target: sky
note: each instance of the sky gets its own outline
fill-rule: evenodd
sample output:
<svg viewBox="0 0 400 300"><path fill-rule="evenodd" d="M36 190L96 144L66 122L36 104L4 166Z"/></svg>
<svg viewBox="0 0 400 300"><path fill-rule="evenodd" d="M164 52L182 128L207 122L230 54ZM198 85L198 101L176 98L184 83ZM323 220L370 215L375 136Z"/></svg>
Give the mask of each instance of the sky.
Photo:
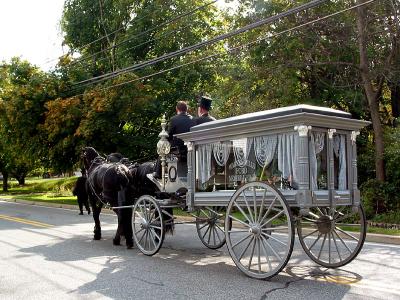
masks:
<svg viewBox="0 0 400 300"><path fill-rule="evenodd" d="M57 58L63 54L61 33L59 24L61 18L64 0L0 0L0 62L4 60L9 61L12 56L20 56L33 64L37 65L46 70L57 64L56 60L49 63L45 63Z"/></svg>
<svg viewBox="0 0 400 300"><path fill-rule="evenodd" d="M62 46L62 37L59 23L61 18L64 0L0 0L0 64L3 60L8 61L15 56L19 56L33 64L38 66L47 71L56 65L58 57L67 52L67 48ZM224 1L222 0L217 2L220 6L225 6Z"/></svg>

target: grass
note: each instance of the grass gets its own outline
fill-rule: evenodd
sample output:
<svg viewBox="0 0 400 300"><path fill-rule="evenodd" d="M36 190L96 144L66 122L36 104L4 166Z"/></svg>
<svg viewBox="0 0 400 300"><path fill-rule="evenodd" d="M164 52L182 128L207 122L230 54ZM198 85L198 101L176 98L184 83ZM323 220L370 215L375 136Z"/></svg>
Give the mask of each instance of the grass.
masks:
<svg viewBox="0 0 400 300"><path fill-rule="evenodd" d="M18 199L30 201L36 201L61 204L68 204L75 205L77 204L76 197L72 195L72 189L76 181L77 177L70 177L66 178L55 178L51 179L27 178L25 186L19 186L17 181L11 181L9 191L0 193L0 197L6 199ZM374 233L392 235L400 235L400 230L383 228L368 226L368 233ZM174 214L182 216L188 216L188 214L180 209L174 209ZM383 221L378 215L373 221ZM395 216L390 216L394 219L398 219L398 212ZM240 219L242 218L239 213L234 215ZM355 228L350 227L345 229L351 231Z"/></svg>

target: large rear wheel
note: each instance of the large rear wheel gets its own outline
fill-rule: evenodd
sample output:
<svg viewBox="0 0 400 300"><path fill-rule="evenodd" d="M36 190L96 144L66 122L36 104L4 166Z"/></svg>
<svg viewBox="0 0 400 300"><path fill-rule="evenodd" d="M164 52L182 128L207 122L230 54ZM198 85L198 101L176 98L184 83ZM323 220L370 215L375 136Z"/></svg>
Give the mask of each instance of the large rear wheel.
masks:
<svg viewBox="0 0 400 300"><path fill-rule="evenodd" d="M259 279L265 279L273 277L281 271L286 265L292 253L294 240L294 228L292 220L292 215L287 202L281 193L274 187L268 184L261 182L252 182L246 184L237 190L232 197L227 207L225 225L225 230L227 247L234 262L239 269L248 276ZM232 221L232 229L228 226Z"/></svg>
<svg viewBox="0 0 400 300"><path fill-rule="evenodd" d="M355 207L351 206L321 207L317 207L311 208L309 214L300 218L298 221L297 231L300 242L305 252L314 262L325 267L332 268L341 267L352 261L359 253L364 243L366 234L366 220L364 210L361 204Z"/></svg>

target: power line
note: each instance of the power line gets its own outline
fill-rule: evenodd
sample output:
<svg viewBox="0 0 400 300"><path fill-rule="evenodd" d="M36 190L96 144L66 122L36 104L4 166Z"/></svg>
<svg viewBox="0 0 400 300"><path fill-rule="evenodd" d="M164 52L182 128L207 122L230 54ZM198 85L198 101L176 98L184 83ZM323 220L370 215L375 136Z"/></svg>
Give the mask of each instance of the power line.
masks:
<svg viewBox="0 0 400 300"><path fill-rule="evenodd" d="M363 3L355 5L350 7L314 20L310 21L288 29L279 32L271 35L260 38L245 44L230 48L226 50L227 53L231 52L238 50L247 48L262 41L270 39L290 32L305 27L332 17L340 14L354 9L371 3L377 0L370 0ZM145 79L171 71L183 67L202 61L207 60L226 54L226 53L216 53L182 64L147 75L120 83L105 87L99 90L107 90L112 88L117 87L130 83L138 81ZM74 95L76 96L85 95L81 94L79 95Z"/></svg>
<svg viewBox="0 0 400 300"><path fill-rule="evenodd" d="M94 53L71 64L72 65L77 63L78 62L84 61L94 57L99 54L117 47L126 43L129 41L153 31L156 29L161 27L172 23L176 21L192 14L199 10L203 9L212 4L216 3L219 0L214 0L202 5L197 7L191 10L179 15L172 19L163 22L144 31L137 34L114 45Z"/></svg>
<svg viewBox="0 0 400 300"><path fill-rule="evenodd" d="M82 84L86 84L84 85L95 83L108 79L110 79L125 73L143 68L186 53L196 50L200 48L217 42L256 28L266 24L268 24L280 19L299 12L305 10L318 6L327 1L328 0L313 0L305 4L297 6L299 7L290 9L286 11L250 24L238 29L218 36L191 46L186 47L176 51L168 53L156 58L133 65L129 67L105 74L94 77L90 79L85 80L75 83L74 86Z"/></svg>
<svg viewBox="0 0 400 300"><path fill-rule="evenodd" d="M125 26L121 26L121 27L111 32L85 44L82 46L78 47L79 50L82 50L87 47L106 38L111 35L119 32L124 29L125 29ZM126 25L126 26L131 25L139 21L140 21L149 16L155 12L161 10L162 8L162 6L160 6L160 7L150 11L149 13L145 14L139 18L136 18L132 20L128 21L128 22ZM47 64L54 61L58 60L60 58L53 58L55 59L48 60L45 62L43 63ZM141 10L146 9L146 6L145 8L141 8ZM74 62L70 64L74 64L76 62ZM80 58L76 59L79 60Z"/></svg>

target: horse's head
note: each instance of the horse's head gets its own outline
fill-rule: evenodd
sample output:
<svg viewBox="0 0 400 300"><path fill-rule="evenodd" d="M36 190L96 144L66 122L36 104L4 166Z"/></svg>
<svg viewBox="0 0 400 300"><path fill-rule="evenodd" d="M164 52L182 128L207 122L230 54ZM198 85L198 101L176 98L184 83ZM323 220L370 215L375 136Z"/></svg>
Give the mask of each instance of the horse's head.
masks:
<svg viewBox="0 0 400 300"><path fill-rule="evenodd" d="M82 154L81 156L83 160L84 166L85 164L85 169L88 170L94 159L99 156L98 152L92 147L84 147L82 150Z"/></svg>

